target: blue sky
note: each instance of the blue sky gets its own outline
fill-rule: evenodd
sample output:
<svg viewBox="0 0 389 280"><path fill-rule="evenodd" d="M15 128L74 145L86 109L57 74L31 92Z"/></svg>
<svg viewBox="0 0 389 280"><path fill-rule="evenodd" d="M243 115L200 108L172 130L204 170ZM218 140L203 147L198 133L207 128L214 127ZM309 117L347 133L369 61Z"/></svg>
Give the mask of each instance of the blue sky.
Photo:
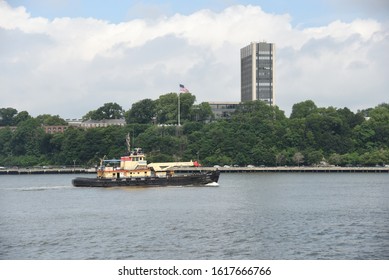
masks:
<svg viewBox="0 0 389 280"><path fill-rule="evenodd" d="M234 0L207 0L185 1L175 0L165 1L151 0L147 1L127 0L112 0L108 1L104 0L11 0L7 2L14 7L21 6L25 6L32 16L53 19L57 17L91 17L105 20L116 23L137 18L151 18L161 16L171 16L176 13L187 15L202 9L209 9L215 12L219 12L231 5L260 5L265 12L280 14L286 13L291 14L293 25L315 26L327 23L337 19L348 21L360 17L372 17L384 18L387 14L389 6L384 4L385 0L375 0L371 1L361 0L263 0L254 1Z"/></svg>
<svg viewBox="0 0 389 280"><path fill-rule="evenodd" d="M209 9L213 11L218 12L231 5L238 4L246 5L250 4L255 5L260 5L266 12L283 13L288 13L292 14L301 21L311 21L316 18L322 17L323 13L319 13L319 11L330 14L329 5L322 1L303 1L299 0L295 1L285 0L271 1L267 0L257 1L211 0L189 1L139 1L113 0L109 1L101 0L93 0L85 1L73 0L56 0L52 1L46 0L13 0L8 2L15 7L22 5L26 7L33 16L41 16L52 19L56 17L92 17L106 20L116 23L136 18L159 16L163 15L170 16L176 13L185 14L189 14L202 9Z"/></svg>
<svg viewBox="0 0 389 280"><path fill-rule="evenodd" d="M21 111L25 110L34 116L41 114L54 114L66 118L78 118L108 102L117 102L127 111L133 103L146 98L156 99L162 94L178 91L178 84L183 83L197 98L197 102L210 101L240 101L240 49L253 41L266 41L276 43L276 104L289 115L293 104L311 99L320 107L347 107L354 111L375 106L383 102L388 102L389 42L389 0L319 0L315 1L299 0L269 0L247 1L225 0L189 1L112 1L46 0L0 0L0 108L11 107Z"/></svg>

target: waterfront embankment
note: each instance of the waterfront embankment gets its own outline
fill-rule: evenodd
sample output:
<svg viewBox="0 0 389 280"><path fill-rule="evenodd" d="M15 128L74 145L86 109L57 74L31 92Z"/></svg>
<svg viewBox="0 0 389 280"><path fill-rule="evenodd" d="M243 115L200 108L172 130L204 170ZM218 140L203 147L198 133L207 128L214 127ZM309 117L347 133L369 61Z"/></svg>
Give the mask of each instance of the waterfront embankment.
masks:
<svg viewBox="0 0 389 280"><path fill-rule="evenodd" d="M219 167L220 172L225 173L258 173L263 172L286 173L389 173L389 167L340 167L336 166L324 167L305 167L307 166L293 167L284 166L282 167ZM0 175L12 175L35 174L92 174L97 172L94 168L87 169L83 168L53 168L49 169L33 168L19 168L17 169L14 168L10 169L0 169ZM216 167L182 167L174 169L175 172L188 173L214 170Z"/></svg>
<svg viewBox="0 0 389 280"><path fill-rule="evenodd" d="M294 166L284 166L280 167L219 167L220 172L225 173L242 173L261 172L300 173L389 173L389 167L341 167L337 166L321 167L310 167L302 166L298 167ZM193 172L201 170L203 171L214 170L214 167L201 167L199 168L183 167L175 170L177 172Z"/></svg>
<svg viewBox="0 0 389 280"><path fill-rule="evenodd" d="M18 175L39 174L73 174L92 173L96 173L96 169L74 168L22 168L11 168L9 169L0 169L0 175Z"/></svg>

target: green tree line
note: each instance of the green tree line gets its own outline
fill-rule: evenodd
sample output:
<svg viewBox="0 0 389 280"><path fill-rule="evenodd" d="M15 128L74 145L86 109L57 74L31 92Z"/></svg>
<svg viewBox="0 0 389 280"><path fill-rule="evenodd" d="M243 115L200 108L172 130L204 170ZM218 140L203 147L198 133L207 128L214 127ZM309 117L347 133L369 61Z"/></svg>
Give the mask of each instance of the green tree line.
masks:
<svg viewBox="0 0 389 280"><path fill-rule="evenodd" d="M84 129L70 126L64 133L46 134L42 125L52 125L67 124L60 116L43 115L33 118L26 111L20 112L12 108L0 108L0 166L69 165L95 166L101 157L118 158L126 153L125 137L129 132L134 146L142 147L148 157L148 161L199 160L204 165L254 165L258 166L315 165L325 162L334 165L373 166L389 164L389 104L383 104L355 113L347 108L320 108L311 100L294 104L289 118L276 106L269 106L260 101L245 102L227 120L213 120L209 103L194 105L195 97L189 93L180 94L182 126L170 125L177 123L177 93L170 93L160 96L158 100L145 99L133 104L127 112L116 103L108 103L97 109L87 113L82 119L125 118L127 123L125 127L115 126Z"/></svg>

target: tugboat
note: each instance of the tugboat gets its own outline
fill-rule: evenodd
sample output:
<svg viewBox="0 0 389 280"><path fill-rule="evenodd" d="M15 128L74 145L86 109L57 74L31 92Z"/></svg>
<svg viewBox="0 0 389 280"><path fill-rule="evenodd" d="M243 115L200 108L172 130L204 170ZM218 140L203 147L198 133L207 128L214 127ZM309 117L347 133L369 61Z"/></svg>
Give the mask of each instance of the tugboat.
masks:
<svg viewBox="0 0 389 280"><path fill-rule="evenodd" d="M199 163L195 161L185 162L176 162L154 163L147 164L146 157L141 148L137 148L131 149L130 142L130 137L127 135L126 139L129 155L121 157L120 160L108 160L102 159L100 165L97 169L97 178L92 178L78 177L72 180L73 187L124 187L171 186L185 186L189 185L193 186L216 185L219 179L220 171L216 169L211 171L205 172L200 171L192 174L175 174L173 168L180 167L200 167Z"/></svg>

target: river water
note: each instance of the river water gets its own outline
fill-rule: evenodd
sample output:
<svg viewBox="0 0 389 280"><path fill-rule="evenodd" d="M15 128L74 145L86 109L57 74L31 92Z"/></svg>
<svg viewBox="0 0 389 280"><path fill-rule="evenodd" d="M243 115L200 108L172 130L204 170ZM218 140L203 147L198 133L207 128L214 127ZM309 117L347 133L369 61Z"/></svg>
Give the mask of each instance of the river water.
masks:
<svg viewBox="0 0 389 280"><path fill-rule="evenodd" d="M247 174L221 174L218 187L117 188L108 189L76 188L71 186L72 175L4 175L0 177L0 259L190 259L365 259L389 259L389 174L309 174L251 173Z"/></svg>

